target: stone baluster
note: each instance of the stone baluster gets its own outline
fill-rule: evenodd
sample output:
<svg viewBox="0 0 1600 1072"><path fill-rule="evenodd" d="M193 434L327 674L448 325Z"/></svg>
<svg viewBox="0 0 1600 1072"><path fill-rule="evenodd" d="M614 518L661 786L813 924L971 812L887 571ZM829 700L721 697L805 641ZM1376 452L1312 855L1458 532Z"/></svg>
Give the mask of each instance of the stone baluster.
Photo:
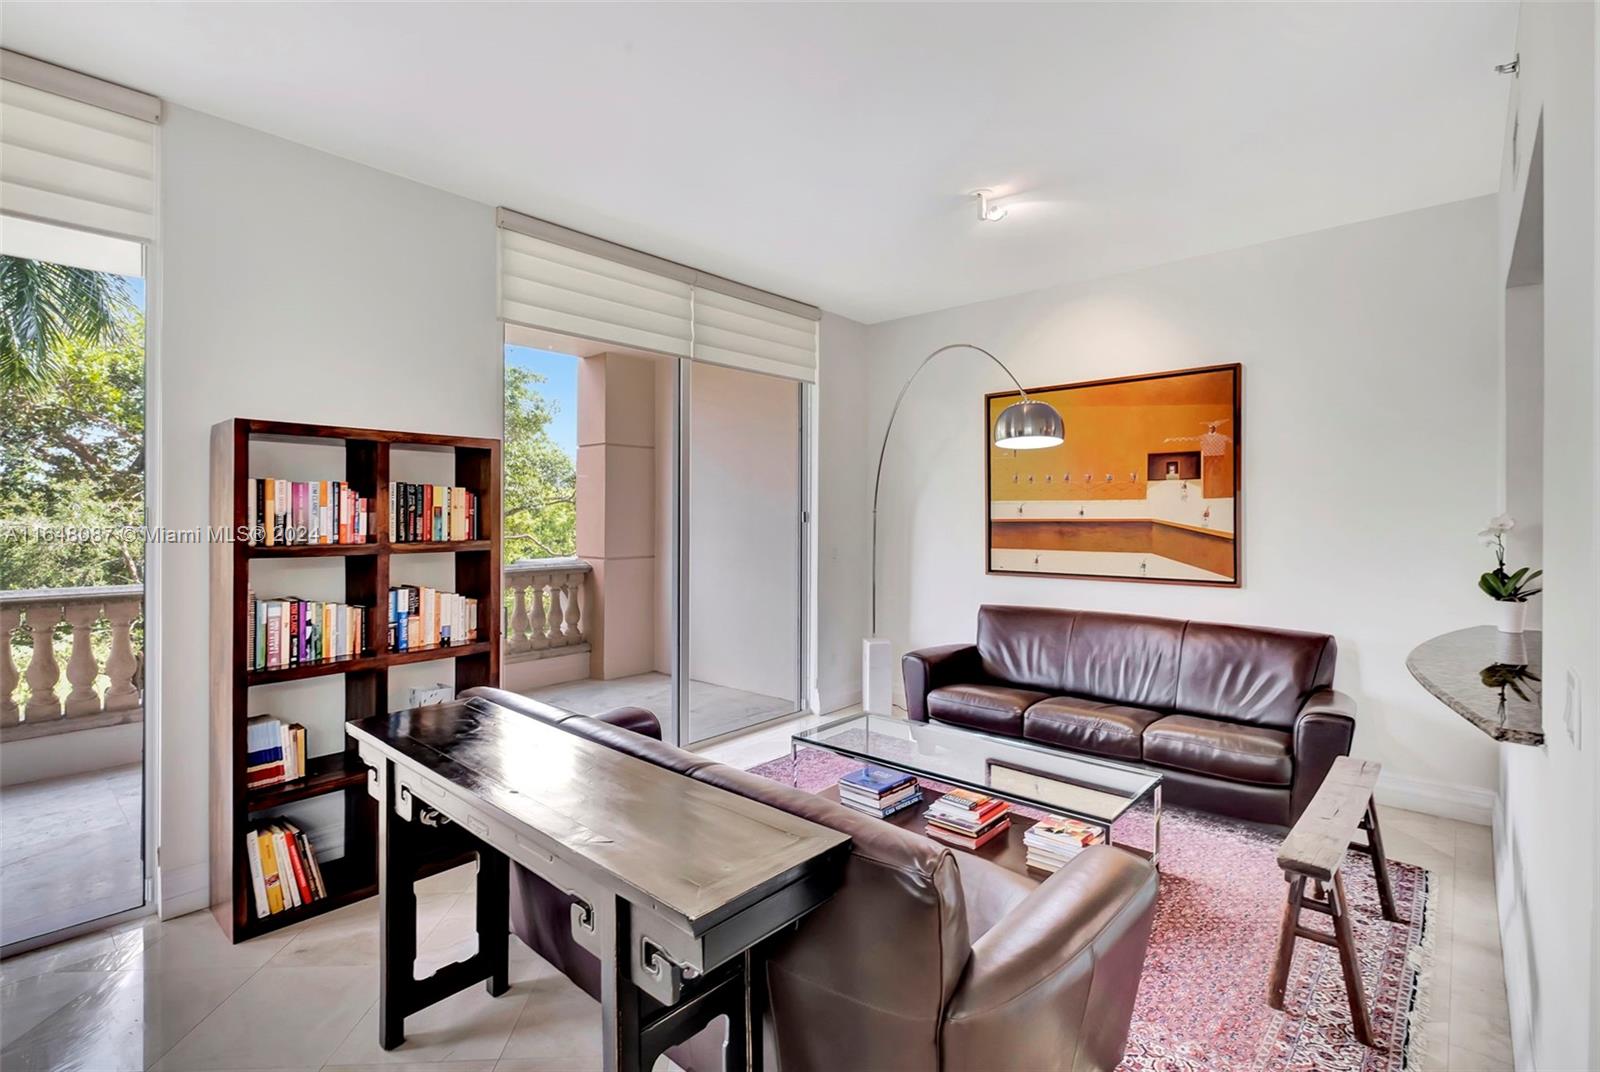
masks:
<svg viewBox="0 0 1600 1072"><path fill-rule="evenodd" d="M140 667L131 641L131 626L140 613L142 601L136 600L109 602L105 605L105 616L111 625L112 635L105 670L109 683L104 700L104 708L108 711L136 708L141 704L140 690L133 681Z"/></svg>
<svg viewBox="0 0 1600 1072"><path fill-rule="evenodd" d="M526 586L519 581L513 583L513 609L510 619L510 629L508 639L508 649L513 652L522 652L530 649L531 643L527 635L531 627L526 602Z"/></svg>
<svg viewBox="0 0 1600 1072"><path fill-rule="evenodd" d="M565 625L567 611L565 599L567 588L564 574L555 574L550 579L550 604L551 608L550 647L565 647L571 642L566 630Z"/></svg>
<svg viewBox="0 0 1600 1072"><path fill-rule="evenodd" d="M24 715L28 721L37 721L56 718L61 715L61 705L54 691L60 676L60 669L53 650L53 629L61 619L61 604L32 604L26 610L26 624L33 640L33 651L26 674L30 695L24 707Z"/></svg>
<svg viewBox="0 0 1600 1072"><path fill-rule="evenodd" d="M20 681L20 675L12 657L11 640L21 621L21 608L14 606L0 607L0 725L17 725L20 720L20 711L14 697Z"/></svg>
<svg viewBox="0 0 1600 1072"><path fill-rule="evenodd" d="M547 634L544 588L545 590L545 578L536 576L530 586L532 597L532 613L530 646L531 650L542 650L550 646Z"/></svg>
<svg viewBox="0 0 1600 1072"><path fill-rule="evenodd" d="M72 687L65 701L65 714L67 718L97 714L101 708L101 700L94 687L99 670L93 651L91 632L93 626L100 616L100 606L96 603L70 603L65 606L64 616L71 629L70 652L66 668L66 677Z"/></svg>
<svg viewBox="0 0 1600 1072"><path fill-rule="evenodd" d="M569 575L569 607L568 622L569 634L572 643L582 643L585 639L581 624L582 613L581 596L585 583L586 575L581 572L575 572Z"/></svg>

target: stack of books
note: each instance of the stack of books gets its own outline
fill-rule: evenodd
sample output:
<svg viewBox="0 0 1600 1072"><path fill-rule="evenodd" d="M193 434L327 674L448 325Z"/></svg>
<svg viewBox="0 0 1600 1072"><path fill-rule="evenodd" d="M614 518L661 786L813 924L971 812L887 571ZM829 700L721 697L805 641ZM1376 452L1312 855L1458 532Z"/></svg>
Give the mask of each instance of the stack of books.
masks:
<svg viewBox="0 0 1600 1072"><path fill-rule="evenodd" d="M1053 874L1086 847L1104 841L1103 832L1097 827L1079 820L1049 814L1024 832L1027 867Z"/></svg>
<svg viewBox="0 0 1600 1072"><path fill-rule="evenodd" d="M371 538L371 503L342 481L293 481L271 478L249 478L246 491L247 508L250 512L249 543L273 545L365 543Z"/></svg>
<svg viewBox="0 0 1600 1072"><path fill-rule="evenodd" d="M252 789L276 784L304 777L306 772L306 732L304 726L297 723L284 723L266 714L248 719L247 725L247 787Z"/></svg>
<svg viewBox="0 0 1600 1072"><path fill-rule="evenodd" d="M279 819L269 824L248 830L245 835L245 850L249 863L257 918L261 918L317 901L327 897L327 889L311 843L294 823Z"/></svg>
<svg viewBox="0 0 1600 1072"><path fill-rule="evenodd" d="M356 656L366 651L365 635L367 609L344 604L305 600L296 598L256 600L252 593L247 604L247 631L252 641L249 656L249 670L277 669Z"/></svg>
<svg viewBox="0 0 1600 1072"><path fill-rule="evenodd" d="M930 836L966 849L974 850L1006 832L1010 825L1010 802L969 790L957 789L946 794L930 806L926 814L926 833Z"/></svg>
<svg viewBox="0 0 1600 1072"><path fill-rule="evenodd" d="M393 542L467 541L481 538L479 496L463 487L392 482L390 486L389 507L389 524Z"/></svg>
<svg viewBox="0 0 1600 1072"><path fill-rule="evenodd" d="M881 819L920 802L922 798L921 787L914 776L897 771L869 765L843 776L838 783L839 803Z"/></svg>
<svg viewBox="0 0 1600 1072"><path fill-rule="evenodd" d="M478 636L478 600L424 586L407 585L391 587L389 591L388 630L389 650L399 652L475 641Z"/></svg>

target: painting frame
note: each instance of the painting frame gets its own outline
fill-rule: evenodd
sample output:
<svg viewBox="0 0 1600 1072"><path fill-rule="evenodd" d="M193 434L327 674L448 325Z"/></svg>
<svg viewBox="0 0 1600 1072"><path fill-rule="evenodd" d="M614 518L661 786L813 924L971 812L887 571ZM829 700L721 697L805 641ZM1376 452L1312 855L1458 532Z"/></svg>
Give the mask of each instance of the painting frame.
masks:
<svg viewBox="0 0 1600 1072"><path fill-rule="evenodd" d="M1005 524L995 517L995 494L994 471L996 456L1001 452L992 443L993 415L997 401L1016 401L1022 394L1016 389L986 393L984 397L984 505L985 513L984 574L1011 577L1034 577L1193 586L1212 588L1240 588L1243 584L1242 526L1243 476L1242 456L1243 448L1243 363L1233 362L1154 372L1026 388L1029 398L1062 392L1121 385L1141 384L1180 378L1225 373L1231 377L1231 482L1232 486L1231 577L1177 577L1081 572L1067 570L1002 568L995 565L997 525ZM1177 464L1188 465L1176 458L1181 452L1166 452L1161 463L1164 471L1169 457ZM1068 438L1073 435L1073 421L1069 412L1062 412Z"/></svg>

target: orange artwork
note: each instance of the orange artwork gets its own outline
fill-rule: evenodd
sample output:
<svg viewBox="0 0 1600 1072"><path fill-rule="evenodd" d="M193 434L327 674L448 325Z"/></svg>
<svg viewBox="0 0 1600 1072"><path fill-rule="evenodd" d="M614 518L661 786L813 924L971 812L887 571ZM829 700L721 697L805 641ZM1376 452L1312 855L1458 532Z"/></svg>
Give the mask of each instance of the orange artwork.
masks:
<svg viewBox="0 0 1600 1072"><path fill-rule="evenodd" d="M1057 447L1020 451L988 447L988 571L1229 586L1239 584L1240 365L1229 365L1032 389L1028 397L1054 405L1064 419L1065 441ZM1019 395L1014 391L987 396L988 428Z"/></svg>

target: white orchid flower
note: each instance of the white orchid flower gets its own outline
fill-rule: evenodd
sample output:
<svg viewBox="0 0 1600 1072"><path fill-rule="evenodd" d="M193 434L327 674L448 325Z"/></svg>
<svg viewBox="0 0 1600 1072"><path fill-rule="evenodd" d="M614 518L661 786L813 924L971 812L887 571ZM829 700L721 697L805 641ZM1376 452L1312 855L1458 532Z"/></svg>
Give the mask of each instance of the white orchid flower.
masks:
<svg viewBox="0 0 1600 1072"><path fill-rule="evenodd" d="M1515 521L1507 514L1500 514L1490 519L1486 528L1480 531L1479 536L1489 539L1504 535L1515 527Z"/></svg>

